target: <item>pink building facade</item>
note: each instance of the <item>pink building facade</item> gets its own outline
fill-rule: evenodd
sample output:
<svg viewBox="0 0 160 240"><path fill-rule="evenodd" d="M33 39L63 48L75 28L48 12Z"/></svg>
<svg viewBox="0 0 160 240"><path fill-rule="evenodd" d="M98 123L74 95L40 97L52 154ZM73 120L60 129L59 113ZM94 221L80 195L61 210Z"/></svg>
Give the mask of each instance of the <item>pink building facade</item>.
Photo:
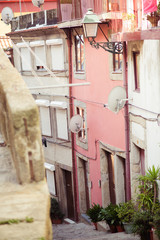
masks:
<svg viewBox="0 0 160 240"><path fill-rule="evenodd" d="M111 203L118 203L126 201L127 197L126 180L126 145L124 108L116 114L109 110L107 106L108 101L108 97L112 89L117 86L124 86L123 61L122 55L114 55L101 48L97 50L91 46L86 38L84 38L82 26L75 28L77 29L72 28L72 35L71 39L72 43L71 52L72 59L71 66L71 83L87 83L91 84L87 86L73 87L71 91L71 102L73 110L72 109L71 117L77 114L81 115L83 119L83 128L78 134L72 133L73 160L75 164L72 171L75 171L75 175L74 179L76 184L76 189L74 193L76 194L76 209L78 214L86 213L86 210L94 203L98 203L104 207ZM110 37L111 28L105 23L100 25L107 36ZM101 31L98 30L96 41L101 42L106 41Z"/></svg>

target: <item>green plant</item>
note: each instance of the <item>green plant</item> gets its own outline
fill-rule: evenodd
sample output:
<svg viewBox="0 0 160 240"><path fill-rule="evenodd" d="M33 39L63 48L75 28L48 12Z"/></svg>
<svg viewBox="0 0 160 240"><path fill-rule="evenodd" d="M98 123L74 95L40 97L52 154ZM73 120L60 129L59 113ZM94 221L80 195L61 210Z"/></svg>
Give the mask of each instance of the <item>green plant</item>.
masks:
<svg viewBox="0 0 160 240"><path fill-rule="evenodd" d="M119 206L116 210L119 218L122 222L128 223L132 222L135 211L135 207L133 201L131 200L129 201L128 201L124 203L119 204Z"/></svg>
<svg viewBox="0 0 160 240"><path fill-rule="evenodd" d="M135 20L135 15L131 13L123 13L122 15L122 19L125 20L133 20L131 21Z"/></svg>
<svg viewBox="0 0 160 240"><path fill-rule="evenodd" d="M25 220L27 223L31 223L35 220L33 218L27 217L26 216Z"/></svg>
<svg viewBox="0 0 160 240"><path fill-rule="evenodd" d="M107 224L112 225L112 224L116 225L120 225L121 223L120 218L118 216L117 212L117 208L118 206L111 203L107 206L108 207L102 209L100 213L100 216L102 220L106 221Z"/></svg>
<svg viewBox="0 0 160 240"><path fill-rule="evenodd" d="M139 183L139 187L140 193L137 198L137 200L139 204L139 208L147 209L148 210L152 210L153 206L153 204L155 204L157 200L157 195L158 189L157 180L159 180L160 178L160 169L159 167L155 168L153 164L152 168L149 168L145 175L141 175L138 177Z"/></svg>
<svg viewBox="0 0 160 240"><path fill-rule="evenodd" d="M27 217L24 219L10 219L2 221L0 221L0 225L9 224L17 224L22 222L31 223L35 220L32 218Z"/></svg>
<svg viewBox="0 0 160 240"><path fill-rule="evenodd" d="M140 210L141 211L137 211L134 215L133 221L132 232L140 236L141 238L141 240L145 240L150 239L150 231L152 227L153 217L150 211L146 211Z"/></svg>
<svg viewBox="0 0 160 240"><path fill-rule="evenodd" d="M86 213L90 218L93 223L95 223L99 221L101 221L101 219L100 215L99 215L102 208L99 204L97 204L93 203L91 207L91 208L88 209Z"/></svg>
<svg viewBox="0 0 160 240"><path fill-rule="evenodd" d="M50 214L51 219L63 219L64 215L61 211L59 205L58 201L54 198L51 198L51 201Z"/></svg>
<svg viewBox="0 0 160 240"><path fill-rule="evenodd" d="M153 225L155 229L155 232L159 239L160 239L160 204L158 203L159 204L155 204L153 212Z"/></svg>

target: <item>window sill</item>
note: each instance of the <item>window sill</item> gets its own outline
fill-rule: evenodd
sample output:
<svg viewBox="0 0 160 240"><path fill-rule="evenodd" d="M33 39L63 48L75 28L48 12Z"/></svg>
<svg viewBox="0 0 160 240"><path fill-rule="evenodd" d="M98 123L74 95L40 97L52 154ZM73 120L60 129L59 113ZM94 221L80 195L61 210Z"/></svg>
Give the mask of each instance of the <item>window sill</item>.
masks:
<svg viewBox="0 0 160 240"><path fill-rule="evenodd" d="M122 71L118 70L116 71L112 71L111 74L122 74Z"/></svg>
<svg viewBox="0 0 160 240"><path fill-rule="evenodd" d="M84 71L75 71L75 74L84 74L86 72Z"/></svg>
<svg viewBox="0 0 160 240"><path fill-rule="evenodd" d="M134 92L139 93L140 93L140 89L135 89Z"/></svg>
<svg viewBox="0 0 160 240"><path fill-rule="evenodd" d="M74 78L82 80L85 80L86 78L86 72L84 71L79 72L81 71L74 71Z"/></svg>
<svg viewBox="0 0 160 240"><path fill-rule="evenodd" d="M82 138L78 138L79 141L85 144L87 143L87 140Z"/></svg>

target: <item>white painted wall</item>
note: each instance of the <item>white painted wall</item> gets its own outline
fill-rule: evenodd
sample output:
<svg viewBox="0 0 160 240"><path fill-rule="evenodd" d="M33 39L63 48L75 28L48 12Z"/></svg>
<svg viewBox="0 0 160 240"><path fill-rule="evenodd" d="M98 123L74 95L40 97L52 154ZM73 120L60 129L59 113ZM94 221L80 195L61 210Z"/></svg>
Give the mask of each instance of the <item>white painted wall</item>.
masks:
<svg viewBox="0 0 160 240"><path fill-rule="evenodd" d="M160 126L158 126L157 122L147 122L147 129L146 133L147 143L146 153L147 151L148 165L149 167L153 165L158 166L160 166Z"/></svg>
<svg viewBox="0 0 160 240"><path fill-rule="evenodd" d="M156 40L145 40L144 42L142 41L128 42L128 85L129 97L130 101L129 110L133 117L137 118L141 115L141 119L145 120L145 126L141 126L141 121L138 125L136 122L132 122L131 127L131 143L134 137L139 139L145 150L146 168L153 165L157 166L160 165L160 127L157 123L157 116L160 111L160 53L160 41ZM138 49L140 52L140 92L136 92L134 89L134 71L133 66L132 51L137 51Z"/></svg>

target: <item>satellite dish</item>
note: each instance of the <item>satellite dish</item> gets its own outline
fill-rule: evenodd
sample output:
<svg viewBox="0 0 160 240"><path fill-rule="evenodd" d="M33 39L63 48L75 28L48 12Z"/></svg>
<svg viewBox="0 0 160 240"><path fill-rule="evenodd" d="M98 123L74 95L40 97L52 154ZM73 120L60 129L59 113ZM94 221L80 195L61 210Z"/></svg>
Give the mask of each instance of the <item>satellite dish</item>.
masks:
<svg viewBox="0 0 160 240"><path fill-rule="evenodd" d="M40 6L41 8L44 3L44 0L32 0L33 5L40 8Z"/></svg>
<svg viewBox="0 0 160 240"><path fill-rule="evenodd" d="M11 21L13 17L13 12L11 8L10 7L7 7L3 8L1 13L2 19L4 22L4 23L9 24Z"/></svg>
<svg viewBox="0 0 160 240"><path fill-rule="evenodd" d="M76 133L77 133L82 129L83 125L83 119L80 115L76 114L78 115L73 116L70 121L69 127L71 131L71 132Z"/></svg>
<svg viewBox="0 0 160 240"><path fill-rule="evenodd" d="M124 106L126 102L127 98L126 100L126 91L123 87L119 86L117 86L113 88L110 93L108 97L108 107L112 112L116 113L120 111Z"/></svg>

